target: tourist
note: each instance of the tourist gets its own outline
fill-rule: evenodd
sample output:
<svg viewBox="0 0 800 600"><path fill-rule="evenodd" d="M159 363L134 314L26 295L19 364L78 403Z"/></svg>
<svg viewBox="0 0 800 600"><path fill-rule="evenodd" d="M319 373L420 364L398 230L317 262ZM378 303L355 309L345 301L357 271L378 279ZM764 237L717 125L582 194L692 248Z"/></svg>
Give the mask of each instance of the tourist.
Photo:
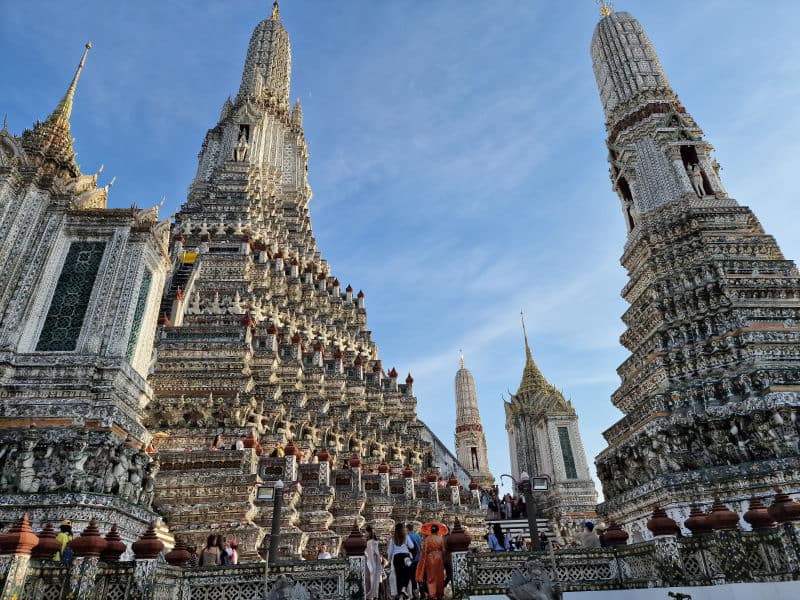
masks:
<svg viewBox="0 0 800 600"><path fill-rule="evenodd" d="M218 535L216 538L216 544L219 551L220 560L220 564L226 565L229 564L227 561L229 557L228 556L226 550L227 543L224 536Z"/></svg>
<svg viewBox="0 0 800 600"><path fill-rule="evenodd" d="M504 497L503 502L503 518L509 521L512 517L512 508L514 502L510 494L507 493Z"/></svg>
<svg viewBox="0 0 800 600"><path fill-rule="evenodd" d="M539 536L540 543L540 547L542 550L546 550L550 542L550 541L548 537L545 532L541 532Z"/></svg>
<svg viewBox="0 0 800 600"><path fill-rule="evenodd" d="M332 555L329 551L329 548L327 544L323 543L320 547L317 557L318 560L323 560L332 559Z"/></svg>
<svg viewBox="0 0 800 600"><path fill-rule="evenodd" d="M488 543L490 551L495 552L504 552L510 550L510 540L505 536L499 523L494 523L492 533L489 534L488 539Z"/></svg>
<svg viewBox="0 0 800 600"><path fill-rule="evenodd" d="M236 540L231 540L230 542L226 542L223 544L225 551L222 555L222 565L239 565L239 545Z"/></svg>
<svg viewBox="0 0 800 600"><path fill-rule="evenodd" d="M235 441L233 449L239 451L240 451L245 449L245 445L244 440L246 439L245 436L241 436L240 438Z"/></svg>
<svg viewBox="0 0 800 600"><path fill-rule="evenodd" d="M444 564L445 570L444 589L452 582L453 573L452 564L452 552L449 544L450 532L443 536L444 549Z"/></svg>
<svg viewBox="0 0 800 600"><path fill-rule="evenodd" d="M594 531L594 524L588 521L584 523L584 531L578 535L578 539L582 547L587 548L600 548L601 546L599 537Z"/></svg>
<svg viewBox="0 0 800 600"><path fill-rule="evenodd" d="M229 544L229 548L230 564L235 565L239 563L238 542L232 540Z"/></svg>
<svg viewBox="0 0 800 600"><path fill-rule="evenodd" d="M527 507L523 496L518 496L515 504L519 518L527 518Z"/></svg>
<svg viewBox="0 0 800 600"><path fill-rule="evenodd" d="M497 495L493 492L489 499L488 505L487 520L495 520L499 519L499 507Z"/></svg>
<svg viewBox="0 0 800 600"><path fill-rule="evenodd" d="M200 548L196 546L186 547L190 554L189 565L190 567L195 568L199 566L199 560Z"/></svg>
<svg viewBox="0 0 800 600"><path fill-rule="evenodd" d="M383 560L380 551L379 543L372 527L368 525L365 529L365 535L367 542L365 552L366 574L365 572L366 586L366 600L376 600L379 596L381 582L384 580Z"/></svg>
<svg viewBox="0 0 800 600"><path fill-rule="evenodd" d="M432 600L442 600L444 593L445 565L444 556L445 547L443 538L439 534L439 526L434 524L430 527L431 535L427 537L423 545L421 558L416 570L416 580L421 582L425 580L428 597Z"/></svg>
<svg viewBox="0 0 800 600"><path fill-rule="evenodd" d="M408 536L414 544L414 550L412 554L412 563L411 567L412 573L416 573L421 558L422 548L422 540L419 534L415 532L413 523L408 522L406 526ZM411 583L412 587L412 592L415 599L419 597L419 588L416 577L412 577Z"/></svg>
<svg viewBox="0 0 800 600"><path fill-rule="evenodd" d="M201 552L199 562L199 566L213 566L221 564L220 552L218 546L218 536L212 535L208 535L206 547Z"/></svg>
<svg viewBox="0 0 800 600"><path fill-rule="evenodd" d="M212 444L210 448L211 451L221 451L224 447L224 443L220 434L217 434L214 438Z"/></svg>
<svg viewBox="0 0 800 600"><path fill-rule="evenodd" d="M221 545L219 546L221 563L223 565L230 565L230 546L228 542L221 537Z"/></svg>
<svg viewBox="0 0 800 600"><path fill-rule="evenodd" d="M407 600L410 596L409 592L410 582L412 575L411 567L414 547L414 542L406 534L406 529L404 523L398 522L395 526L393 536L389 543L388 550L388 554L394 580L394 588L392 595L400 600Z"/></svg>
<svg viewBox="0 0 800 600"><path fill-rule="evenodd" d="M55 554L53 558L54 561L71 562L70 558L71 550L66 552L67 545L73 538L71 521L67 520L63 520L59 528L60 532L56 535L56 539L60 544L60 549Z"/></svg>

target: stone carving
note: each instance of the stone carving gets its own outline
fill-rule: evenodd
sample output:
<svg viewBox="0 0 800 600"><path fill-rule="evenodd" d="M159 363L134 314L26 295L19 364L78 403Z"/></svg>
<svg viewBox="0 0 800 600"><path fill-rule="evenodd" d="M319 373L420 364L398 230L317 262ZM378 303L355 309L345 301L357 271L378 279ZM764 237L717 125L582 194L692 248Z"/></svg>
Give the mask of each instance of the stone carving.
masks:
<svg viewBox="0 0 800 600"><path fill-rule="evenodd" d="M285 576L281 575L277 580L272 590L265 596L265 600L314 600L315 596L310 593L302 584L290 582Z"/></svg>
<svg viewBox="0 0 800 600"><path fill-rule="evenodd" d="M186 315L200 315L204 313L201 307L201 301L200 294L201 293L197 292L193 294L190 302L186 309Z"/></svg>
<svg viewBox="0 0 800 600"><path fill-rule="evenodd" d="M75 437L52 431L29 428L19 438L19 443L0 437L0 462L3 468L0 477L0 490L7 493L89 492L115 494L131 503L147 506L152 498L152 486L149 495L142 495L143 490L153 482L147 479L146 473L153 469L148 454L132 446L130 442L119 444L110 440L104 442L92 441L85 432Z"/></svg>
<svg viewBox="0 0 800 600"><path fill-rule="evenodd" d="M220 315L224 314L224 310L221 305L219 292L215 292L212 300L207 305L204 312L209 315Z"/></svg>
<svg viewBox="0 0 800 600"><path fill-rule="evenodd" d="M555 589L546 570L540 560L532 558L525 562L525 572L515 571L511 576L507 596L513 600L560 600L562 596L561 592Z"/></svg>
<svg viewBox="0 0 800 600"><path fill-rule="evenodd" d="M246 312L242 304L241 298L238 289L234 296L230 301L230 303L227 309L228 314L235 315L242 315Z"/></svg>

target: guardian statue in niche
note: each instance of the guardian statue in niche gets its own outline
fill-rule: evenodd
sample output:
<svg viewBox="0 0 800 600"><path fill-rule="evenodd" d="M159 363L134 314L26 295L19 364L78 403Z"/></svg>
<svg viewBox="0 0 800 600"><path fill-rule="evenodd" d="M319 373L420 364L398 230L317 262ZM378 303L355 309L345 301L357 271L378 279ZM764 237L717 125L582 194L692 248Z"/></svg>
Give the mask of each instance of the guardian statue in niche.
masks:
<svg viewBox="0 0 800 600"><path fill-rule="evenodd" d="M702 169L699 164L692 164L687 170L690 180L695 192L699 198L704 198L706 195L704 185L703 174Z"/></svg>
<svg viewBox="0 0 800 600"><path fill-rule="evenodd" d="M240 130L236 147L234 149L234 160L237 162L245 162L249 148L248 138L249 128L247 125L240 125Z"/></svg>

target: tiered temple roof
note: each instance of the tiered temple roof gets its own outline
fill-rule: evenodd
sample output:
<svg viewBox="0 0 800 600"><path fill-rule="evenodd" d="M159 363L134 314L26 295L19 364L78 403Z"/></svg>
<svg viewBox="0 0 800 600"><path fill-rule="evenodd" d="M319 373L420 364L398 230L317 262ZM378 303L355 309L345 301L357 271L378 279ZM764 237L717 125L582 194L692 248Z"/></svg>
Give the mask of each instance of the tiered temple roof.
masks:
<svg viewBox="0 0 800 600"><path fill-rule="evenodd" d="M157 397L149 408L148 425L155 433L162 462L155 505L176 532L199 541L210 531L221 530L244 541L249 550L267 546L272 501L257 496L257 488L279 480L296 482L285 489L283 554L312 556L323 542L334 548L355 522L369 521L386 539L395 520L419 520L466 512L458 485L445 504L438 501L438 481L452 474L438 471L442 451L417 416L412 376L401 382L397 369L385 369L367 324L364 293L342 285L318 251L309 216L308 156L299 101L289 111L290 44L276 7L272 15L256 26L248 50L241 87L235 100L226 99L217 125L208 132L200 154L198 172L178 216L171 247L175 269L162 301L161 331L152 383ZM212 449L216 435L222 436L222 450ZM470 481L459 465L456 469L464 485ZM237 439L242 439L245 450L230 449ZM476 501L476 494L465 493L463 501Z"/></svg>

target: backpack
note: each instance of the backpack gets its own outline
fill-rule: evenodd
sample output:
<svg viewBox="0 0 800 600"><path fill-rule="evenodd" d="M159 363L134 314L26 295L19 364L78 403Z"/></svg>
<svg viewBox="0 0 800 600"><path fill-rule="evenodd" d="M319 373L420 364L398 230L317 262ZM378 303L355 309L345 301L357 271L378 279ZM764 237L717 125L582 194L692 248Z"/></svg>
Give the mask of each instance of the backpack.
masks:
<svg viewBox="0 0 800 600"><path fill-rule="evenodd" d="M75 556L74 550L68 545L64 549L60 554L60 559L61 563L67 566L71 566L74 560Z"/></svg>

